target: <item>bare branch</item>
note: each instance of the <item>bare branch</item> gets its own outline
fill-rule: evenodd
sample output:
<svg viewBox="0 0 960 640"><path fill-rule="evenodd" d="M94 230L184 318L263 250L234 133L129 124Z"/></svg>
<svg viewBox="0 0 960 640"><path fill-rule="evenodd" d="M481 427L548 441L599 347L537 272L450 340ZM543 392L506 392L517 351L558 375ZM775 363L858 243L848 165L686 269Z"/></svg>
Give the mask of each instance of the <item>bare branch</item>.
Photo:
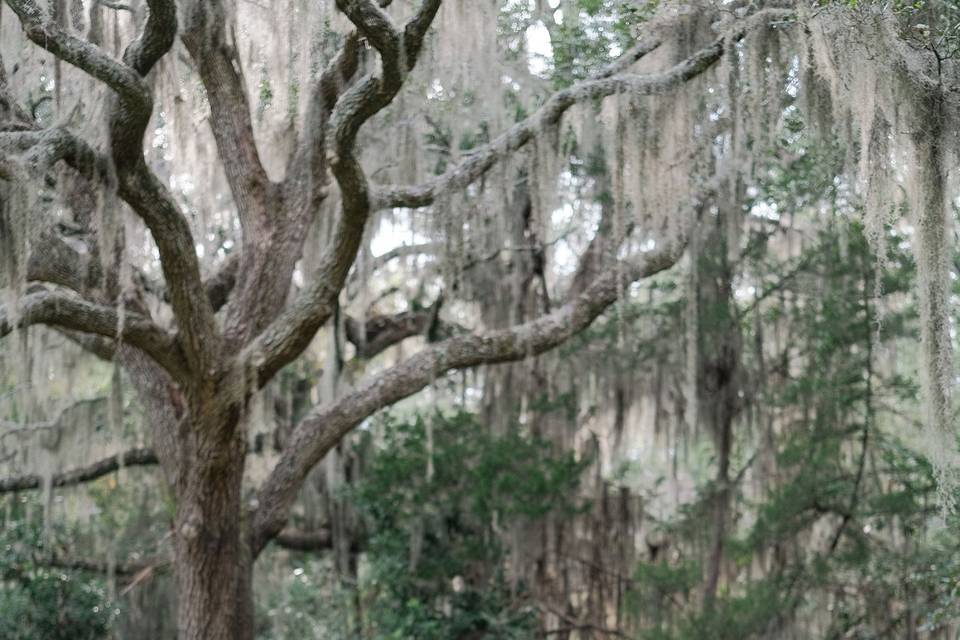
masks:
<svg viewBox="0 0 960 640"><path fill-rule="evenodd" d="M151 448L136 448L110 456L88 466L75 469L53 475L50 481L51 487L56 488L71 486L93 481L116 471L123 467L144 466L150 466L158 464L157 456ZM43 487L43 478L35 473L27 475L0 479L0 494L21 491L39 489Z"/></svg>
<svg viewBox="0 0 960 640"><path fill-rule="evenodd" d="M622 268L609 270L580 295L554 312L518 326L482 335L458 336L430 346L403 362L364 382L338 401L310 412L294 430L278 463L259 493L258 502L261 506L256 515L254 548L257 553L284 526L291 506L308 472L348 433L364 419L381 409L415 393L449 370L513 361L540 354L561 344L587 326L618 298L622 289L639 279L653 275L672 266L682 254L683 245L661 248L649 253L639 262L623 264Z"/></svg>
<svg viewBox="0 0 960 640"><path fill-rule="evenodd" d="M418 255L431 255L436 253L442 249L443 245L437 242L429 242L419 244L401 245L382 254L374 257L372 267L374 271L382 268L391 261L400 258Z"/></svg>
<svg viewBox="0 0 960 640"><path fill-rule="evenodd" d="M48 557L41 556L35 559L36 564L64 569L87 572L107 575L112 572L116 576L138 582L143 579L141 575L171 565L171 560L167 558L151 558L138 561L124 562L112 564L108 562L83 558L74 558L58 556Z"/></svg>
<svg viewBox="0 0 960 640"><path fill-rule="evenodd" d="M139 348L148 354L176 378L182 378L185 368L185 363L174 337L145 317L129 309L125 309L122 324L116 308L96 304L75 296L55 291L42 290L26 294L21 300L15 319L16 326L20 327L41 324L122 340ZM0 309L0 338L14 330L14 320L6 310Z"/></svg>
<svg viewBox="0 0 960 640"><path fill-rule="evenodd" d="M57 488L73 486L93 481L127 467L159 465L160 459L153 448L134 448L107 457L85 466L55 474L51 477L50 487ZM43 477L37 474L27 474L25 475L0 478L0 494L39 489L43 488ZM41 428L50 429L56 422L28 425L28 428ZM319 536L323 531L306 533L301 531L299 535ZM247 454L260 453L252 450Z"/></svg>
<svg viewBox="0 0 960 640"><path fill-rule="evenodd" d="M404 257L422 255L426 256L438 253L444 246L440 243L429 242L420 244L402 245L394 248L379 256L374 256L370 268L370 272L373 273L382 269L393 260ZM361 276L360 271L354 269L349 277L348 286L348 296L352 297Z"/></svg>

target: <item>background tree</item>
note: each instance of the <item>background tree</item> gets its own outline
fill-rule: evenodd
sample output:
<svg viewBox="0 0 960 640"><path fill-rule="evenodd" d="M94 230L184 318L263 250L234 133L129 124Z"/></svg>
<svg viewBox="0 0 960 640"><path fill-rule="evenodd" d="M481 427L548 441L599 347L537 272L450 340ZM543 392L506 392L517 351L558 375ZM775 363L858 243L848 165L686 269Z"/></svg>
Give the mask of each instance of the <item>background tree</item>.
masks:
<svg viewBox="0 0 960 640"><path fill-rule="evenodd" d="M954 116L951 8L930 2L914 6L672 5L620 2L506 4L366 1L291 4L281 11L254 3L174 2L116 5L8 0L3 15L0 157L5 303L0 332L14 335L10 369L18 386L45 369L43 324L114 365L107 420L115 433L123 431L123 381L131 384L149 427L149 442L86 466L63 470L51 455L42 471L4 481L13 490L54 487L92 480L129 465L161 464L170 492L179 638L251 637L253 563L272 540L298 546L344 545L344 536L286 530L298 497L318 463L345 456L338 446L347 434L380 410L445 380L447 372L534 358L569 341L643 281L675 265L692 241L683 308L684 354L661 348L654 354L686 363L674 412L690 434L704 427L717 449L703 615L714 615L733 521L735 423L744 410L743 327L734 298L742 232L758 224L747 195L769 179L763 164L771 153L810 153L777 143L798 136L790 116L799 112L808 136L824 140L839 132L850 157L829 165L829 181L856 186L863 195L867 236L883 265L890 206L906 191L913 221L930 453L945 497L952 496L951 359L948 298L950 125ZM549 356L483 375L487 422L502 432L529 418L532 435L562 438L561 417L526 415L532 401L576 397L574 371L556 375ZM61 430L37 396L19 388L11 417L20 433L59 435ZM432 255L396 279L409 298L385 313L376 305L390 293L376 274L397 258ZM277 460L258 478L246 460L277 415L287 424L276 431ZM557 617L606 629L599 591L578 608L567 593ZM323 366L322 382L291 393L289 406L277 408L274 393L314 363ZM424 338L418 351L383 369L367 361L413 336ZM546 68L537 70L530 25L540 25L553 47ZM628 413L626 371L615 369L615 428ZM414 239L373 255L390 223ZM621 316L614 332L623 347L627 331Z"/></svg>

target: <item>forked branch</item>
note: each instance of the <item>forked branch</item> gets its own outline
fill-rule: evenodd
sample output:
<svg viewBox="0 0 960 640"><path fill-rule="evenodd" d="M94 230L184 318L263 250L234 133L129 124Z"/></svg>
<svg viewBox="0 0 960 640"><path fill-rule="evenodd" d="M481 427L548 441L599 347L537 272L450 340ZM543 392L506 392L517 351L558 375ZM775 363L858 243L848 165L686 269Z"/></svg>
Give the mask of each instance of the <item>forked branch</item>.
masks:
<svg viewBox="0 0 960 640"><path fill-rule="evenodd" d="M364 228L371 211L367 178L354 151L357 133L362 125L391 102L401 88L406 72L416 64L416 53L420 51L423 38L440 5L440 0L426 0L400 36L380 9L368 0L338 0L337 4L353 21L359 31L375 38L382 60L383 75L369 75L341 95L330 117L330 167L340 189L342 206L331 244L324 253L310 285L292 305L249 345L242 355L242 361L250 368L259 386L265 384L279 369L301 354L320 327L330 318L362 241ZM406 54L395 60L389 59L390 55L399 55L406 47Z"/></svg>

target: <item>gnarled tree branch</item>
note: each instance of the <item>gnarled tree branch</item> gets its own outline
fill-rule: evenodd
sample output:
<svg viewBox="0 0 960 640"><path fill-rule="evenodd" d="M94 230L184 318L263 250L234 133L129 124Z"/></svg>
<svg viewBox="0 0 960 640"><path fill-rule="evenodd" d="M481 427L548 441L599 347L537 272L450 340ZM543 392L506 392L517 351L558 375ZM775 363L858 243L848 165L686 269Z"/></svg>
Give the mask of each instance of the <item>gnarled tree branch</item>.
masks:
<svg viewBox="0 0 960 640"><path fill-rule="evenodd" d="M426 0L406 28L401 39L381 10L369 1L338 0L337 5L353 20L359 31L374 39L383 60L381 76L369 75L341 96L331 116L330 130L332 134L330 167L341 191L342 208L334 233L332 246L325 252L310 285L299 298L245 349L241 359L252 368L257 384L262 386L283 366L298 356L306 347L317 331L330 318L361 243L366 222L371 210L367 178L354 151L356 135L363 124L392 101L402 85L406 72L413 68L425 33L440 6L440 0ZM405 50L403 60L389 58Z"/></svg>
<svg viewBox="0 0 960 640"><path fill-rule="evenodd" d="M65 31L32 0L7 0L7 3L18 16L28 38L33 42L68 63L82 70L103 82L115 91L122 100L137 110L152 110L152 96L149 88L141 78L137 70L115 60L100 48Z"/></svg>
<svg viewBox="0 0 960 640"><path fill-rule="evenodd" d="M67 33L31 0L8 0L31 40L60 58L102 81L115 91L117 99L110 109L111 154L117 176L119 194L147 224L157 244L174 311L180 323L186 359L193 370L207 370L216 359L214 355L219 341L212 310L203 292L193 238L186 220L170 193L147 166L142 155L143 135L153 109L152 91L142 78L172 45L176 32L175 4L170 0L153 0L149 2L150 13L143 32L125 51L124 62L117 62L96 46ZM65 143L71 145L58 155L82 172L99 164L89 161L89 146L63 130L58 130L54 139L48 131L39 133L37 153L49 148L58 149Z"/></svg>
<svg viewBox="0 0 960 640"><path fill-rule="evenodd" d="M145 221L155 240L161 257L161 265L171 304L180 328L180 338L190 370L194 372L207 372L222 365L220 349L222 342L212 306L203 285L196 251L189 225L172 196L141 158L134 169L120 174L118 192Z"/></svg>
<svg viewBox="0 0 960 640"><path fill-rule="evenodd" d="M125 309L122 324L116 308L96 304L75 296L55 291L40 290L26 294L20 301L16 314L10 314L6 309L0 309L0 337L7 335L16 327L25 327L36 324L44 324L59 328L123 340L147 353L176 379L184 376L185 362L174 337L149 319L129 309Z"/></svg>

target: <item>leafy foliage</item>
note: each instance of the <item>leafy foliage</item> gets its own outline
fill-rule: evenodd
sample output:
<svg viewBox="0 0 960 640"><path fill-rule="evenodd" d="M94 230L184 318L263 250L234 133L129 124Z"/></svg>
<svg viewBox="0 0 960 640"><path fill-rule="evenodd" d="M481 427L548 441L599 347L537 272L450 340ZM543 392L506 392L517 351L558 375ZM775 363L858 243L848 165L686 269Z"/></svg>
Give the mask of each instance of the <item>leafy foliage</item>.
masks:
<svg viewBox="0 0 960 640"><path fill-rule="evenodd" d="M85 578L74 572L47 566L42 560L43 546L41 529L22 520L8 522L0 532L0 638L8 640L96 640L106 637L116 613L108 598L103 580Z"/></svg>
<svg viewBox="0 0 960 640"><path fill-rule="evenodd" d="M443 639L468 637L471 632L501 638L530 638L534 622L531 609L523 605L523 584L512 584L504 570L510 551L502 543L501 533L552 514L570 514L584 508L576 496L579 479L588 462L554 450L547 442L515 432L499 436L489 433L474 415L463 411L447 415L418 416L410 421L389 420L383 445L375 451L365 477L349 493L367 520L369 532L369 574L364 587L370 598L369 616L377 638Z"/></svg>

